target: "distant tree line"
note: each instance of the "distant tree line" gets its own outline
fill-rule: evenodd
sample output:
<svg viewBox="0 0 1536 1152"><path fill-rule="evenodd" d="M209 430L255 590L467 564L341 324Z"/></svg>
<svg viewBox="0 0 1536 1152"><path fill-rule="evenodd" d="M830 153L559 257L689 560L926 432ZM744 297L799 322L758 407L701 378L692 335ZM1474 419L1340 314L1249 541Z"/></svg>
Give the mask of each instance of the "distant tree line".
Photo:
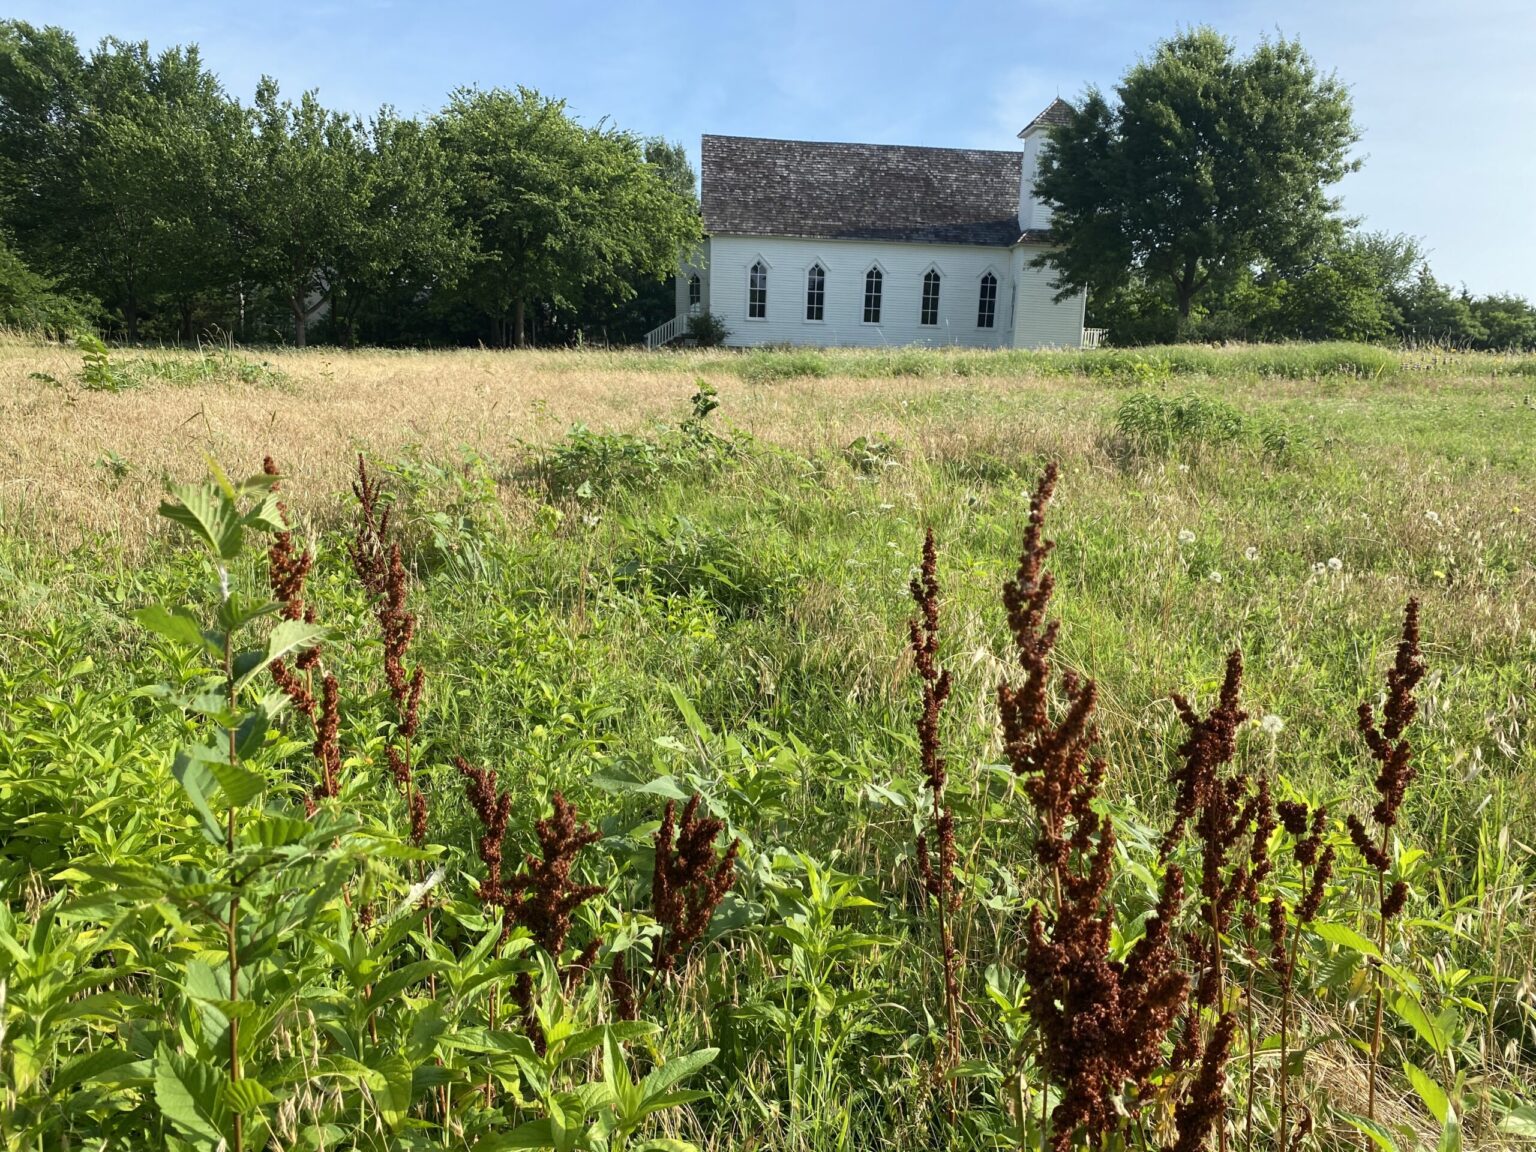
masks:
<svg viewBox="0 0 1536 1152"><path fill-rule="evenodd" d="M1344 217L1329 188L1360 165L1348 153L1358 138L1348 91L1335 77L1321 74L1297 41L1265 40L1243 57L1232 42L1209 28L1195 28L1163 42L1126 72L1111 96L1091 87L1064 124L1053 128L1043 155L1038 190L1053 206L1056 248L1037 263L1054 271L1059 288L1089 292L1089 324L1108 328L1115 343L1148 343L1187 339L1410 339L1474 348L1536 349L1536 309L1517 295L1473 296L1436 280L1419 243L1408 236L1366 232Z"/></svg>
<svg viewBox="0 0 1536 1152"><path fill-rule="evenodd" d="M162 50L109 38L88 53L63 29L0 20L0 324L65 332L91 325L122 340L183 341L224 333L240 340L412 345L631 342L675 312L669 277L701 233L695 176L680 145L574 120L563 103L528 89L458 89L439 113L418 121L384 107L369 119L324 107L312 91L290 100L265 78L247 104L227 93L193 47ZM1417 240L1358 229L1328 189L1359 164L1347 154L1358 138L1347 88L1317 68L1296 41L1264 41L1246 57L1215 31L1198 27L1166 41L1127 71L1110 96L1091 88L1045 147L1038 190L1055 208L1055 248L1041 259L1063 292L1088 291L1089 321L1123 344L1193 339L1415 339L1473 348L1536 348L1536 309L1517 295L1473 296L1436 280Z"/></svg>
<svg viewBox="0 0 1536 1152"><path fill-rule="evenodd" d="M417 121L383 107L370 120L324 107L313 92L287 99L265 78L248 104L226 93L193 47L152 52L147 44L108 39L86 53L67 30L0 21L0 322L61 330L89 323L125 340L191 340L210 332L257 339L393 344L568 342L580 338L631 340L675 312L665 283L700 230L694 177L681 146L575 120L563 103L528 89L460 89L436 115Z"/></svg>

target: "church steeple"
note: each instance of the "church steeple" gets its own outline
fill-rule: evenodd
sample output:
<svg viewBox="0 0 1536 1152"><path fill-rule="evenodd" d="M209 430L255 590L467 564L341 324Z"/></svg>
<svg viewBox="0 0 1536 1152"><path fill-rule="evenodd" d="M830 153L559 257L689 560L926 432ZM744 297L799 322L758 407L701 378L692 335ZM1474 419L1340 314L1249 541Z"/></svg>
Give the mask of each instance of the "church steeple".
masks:
<svg viewBox="0 0 1536 1152"><path fill-rule="evenodd" d="M1021 155L1021 170L1018 219L1021 232L1046 229L1050 226L1049 211L1036 197L1034 189L1039 160L1039 152L1050 127L1067 123L1074 110L1071 106L1058 97L1017 134L1024 144Z"/></svg>

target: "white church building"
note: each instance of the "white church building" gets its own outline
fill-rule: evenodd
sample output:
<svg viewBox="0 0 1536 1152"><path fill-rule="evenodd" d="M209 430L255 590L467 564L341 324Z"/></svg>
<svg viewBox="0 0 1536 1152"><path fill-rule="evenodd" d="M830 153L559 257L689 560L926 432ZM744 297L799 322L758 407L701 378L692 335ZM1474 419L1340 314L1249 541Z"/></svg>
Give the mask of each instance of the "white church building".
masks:
<svg viewBox="0 0 1536 1152"><path fill-rule="evenodd" d="M677 316L647 337L652 348L686 335L688 317L707 311L726 325L728 346L783 345L863 346L1078 347L1083 342L1084 296L1055 302L1050 270L1029 266L1044 247L1049 211L1035 196L1034 175L1047 129L1071 111L1058 99L1020 132L1021 152L796 141L710 135L702 137L702 209L705 240L677 277Z"/></svg>

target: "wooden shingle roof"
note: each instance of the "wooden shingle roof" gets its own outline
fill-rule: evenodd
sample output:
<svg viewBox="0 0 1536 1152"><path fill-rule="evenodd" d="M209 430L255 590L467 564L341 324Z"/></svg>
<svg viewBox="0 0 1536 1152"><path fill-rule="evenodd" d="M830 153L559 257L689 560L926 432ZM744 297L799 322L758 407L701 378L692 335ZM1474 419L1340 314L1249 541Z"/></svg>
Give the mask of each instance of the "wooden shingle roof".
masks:
<svg viewBox="0 0 1536 1152"><path fill-rule="evenodd" d="M1022 155L1016 152L801 141L708 135L702 139L702 208L705 231L717 235L778 236L1006 246L1034 237L1021 237L1018 216Z"/></svg>
<svg viewBox="0 0 1536 1152"><path fill-rule="evenodd" d="M1074 109L1068 103L1058 97L1017 134L1021 139L1037 127L1048 127L1064 125L1069 122Z"/></svg>

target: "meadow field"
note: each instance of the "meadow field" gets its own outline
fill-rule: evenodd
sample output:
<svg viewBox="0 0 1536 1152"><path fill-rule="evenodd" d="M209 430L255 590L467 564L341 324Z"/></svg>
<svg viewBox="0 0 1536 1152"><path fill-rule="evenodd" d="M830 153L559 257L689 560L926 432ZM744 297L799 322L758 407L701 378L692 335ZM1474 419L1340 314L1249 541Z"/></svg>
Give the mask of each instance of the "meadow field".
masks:
<svg viewBox="0 0 1536 1152"><path fill-rule="evenodd" d="M87 351L13 338L0 347L0 1141L8 1148L944 1148L1514 1149L1536 1139L1536 357L1331 345L1058 352ZM1025 550L1032 501L1050 464L1059 475L1044 511L1056 642L1002 600L1041 592ZM943 687L909 628L929 530ZM1001 683L1039 689L1040 715L1000 717ZM1362 702L1401 752L1392 769L1362 733ZM1109 1026L1082 997L1108 988L1126 1019ZM1418 644L1399 646L1408 601L1417 601ZM1153 967L1187 982L1153 993Z"/></svg>

